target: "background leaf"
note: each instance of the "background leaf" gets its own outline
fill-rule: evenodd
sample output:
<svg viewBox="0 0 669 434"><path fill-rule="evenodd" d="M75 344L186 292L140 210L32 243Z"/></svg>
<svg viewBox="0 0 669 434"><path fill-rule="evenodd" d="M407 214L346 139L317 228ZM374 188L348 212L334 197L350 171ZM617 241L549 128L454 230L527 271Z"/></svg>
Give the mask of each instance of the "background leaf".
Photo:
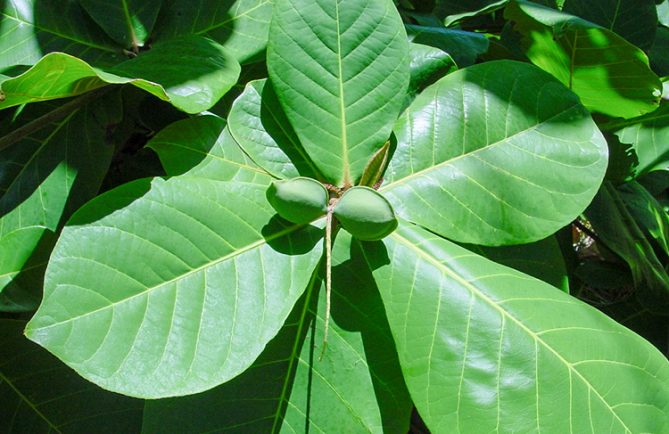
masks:
<svg viewBox="0 0 669 434"><path fill-rule="evenodd" d="M208 37L222 45L241 63L247 63L259 60L265 49L267 42L269 24L272 12L272 0L164 0L159 20L156 26L156 39L163 40L193 34Z"/></svg>
<svg viewBox="0 0 669 434"><path fill-rule="evenodd" d="M477 58L488 50L489 42L483 34L459 30L434 27L407 25L406 27L409 37L412 42L431 46L441 49L450 55L453 59L458 67L461 68L474 64Z"/></svg>
<svg viewBox="0 0 669 434"><path fill-rule="evenodd" d="M29 433L33 434L50 433L101 433L138 432L142 424L142 412L145 402L105 391L86 381L46 351L26 339L23 335L24 321L0 319L0 431L9 434Z"/></svg>
<svg viewBox="0 0 669 434"><path fill-rule="evenodd" d="M637 290L637 296L643 305L653 312L666 313L666 309L669 304L669 275L664 267L664 262L659 259L636 221L617 190L612 184L606 182L585 213L599 239L612 251L623 259L630 268Z"/></svg>
<svg viewBox="0 0 669 434"><path fill-rule="evenodd" d="M507 0L470 0L466 1L456 0L435 0L435 14L444 20L444 26L450 26L464 19L475 16L488 13L501 8L509 1Z"/></svg>
<svg viewBox="0 0 669 434"><path fill-rule="evenodd" d="M234 377L245 370L280 329L296 301L302 293L320 256L321 231L312 226L288 225L273 217L274 211L265 199L265 186L215 181L199 178L173 178L169 180L141 180L126 184L91 201L72 218L62 234L51 258L45 281L45 295L41 307L28 325L26 335L52 352L83 376L107 389L133 396L154 398L190 394L209 389Z"/></svg>
<svg viewBox="0 0 669 434"><path fill-rule="evenodd" d="M601 26L616 33L635 45L645 50L649 49L654 40L658 21L658 15L656 9L655 0L565 0L562 11L574 15Z"/></svg>
<svg viewBox="0 0 669 434"><path fill-rule="evenodd" d="M5 96L4 101L0 101L0 109L31 102L75 96L109 84L121 84L130 83L172 104L176 107L189 113L198 113L211 107L233 86L239 76L241 66L218 44L205 38L192 37L158 44L151 50L135 58L103 71L94 68L78 58L63 53L50 53L32 68L20 76L0 82L0 90ZM187 53L175 57L174 53Z"/></svg>
<svg viewBox="0 0 669 434"><path fill-rule="evenodd" d="M652 345L591 307L538 280L487 260L417 227L403 223L395 233L365 251L382 296L406 381L418 410L432 432L584 432L662 432L667 429L669 406L669 362Z"/></svg>
<svg viewBox="0 0 669 434"><path fill-rule="evenodd" d="M657 106L661 92L661 85L658 78L648 67L648 59L642 51L611 31L573 16L529 2L516 0L505 9L505 17L514 22L514 30L523 34L522 48L529 59L535 64L553 75L576 93L587 108L613 117L631 118L653 111Z"/></svg>
<svg viewBox="0 0 669 434"><path fill-rule="evenodd" d="M399 119L395 128L397 145L381 190L391 202L398 215L454 240L476 244L494 245L526 243L546 237L571 221L587 206L596 192L605 172L607 152L605 140L577 97L549 75L528 64L510 61L496 61L473 66L453 72L422 92Z"/></svg>
<svg viewBox="0 0 669 434"><path fill-rule="evenodd" d="M81 7L78 1L30 0L4 0L0 5L1 12L0 23L0 70L16 65L32 65L49 52L62 51L78 57L97 66L110 66L125 60L122 50L97 26Z"/></svg>
<svg viewBox="0 0 669 434"><path fill-rule="evenodd" d="M329 182L340 186L355 183L360 176L370 155L386 141L403 102L409 80L408 61L408 44L401 20L392 2L388 0L317 0L276 0L267 59L269 75L279 100L305 150Z"/></svg>
<svg viewBox="0 0 669 434"><path fill-rule="evenodd" d="M638 159L638 165L636 169L637 176L654 170L665 169L669 167L669 101L664 101L656 111L640 117L620 122L613 122L606 128L614 130L620 141L632 145Z"/></svg>
<svg viewBox="0 0 669 434"><path fill-rule="evenodd" d="M79 0L79 2L98 25L113 39L124 47L130 49L135 49L144 45L151 33L163 0Z"/></svg>
<svg viewBox="0 0 669 434"><path fill-rule="evenodd" d="M100 101L76 109L63 119L55 121L0 152L0 269L0 310L33 310L39 302L43 275L51 249L56 240L56 235L67 219L79 206L96 195L111 161L113 148L106 140L107 127L118 122L121 115L119 103L112 98L104 98ZM54 109L54 104L45 104L25 111L15 119L15 124L23 125Z"/></svg>

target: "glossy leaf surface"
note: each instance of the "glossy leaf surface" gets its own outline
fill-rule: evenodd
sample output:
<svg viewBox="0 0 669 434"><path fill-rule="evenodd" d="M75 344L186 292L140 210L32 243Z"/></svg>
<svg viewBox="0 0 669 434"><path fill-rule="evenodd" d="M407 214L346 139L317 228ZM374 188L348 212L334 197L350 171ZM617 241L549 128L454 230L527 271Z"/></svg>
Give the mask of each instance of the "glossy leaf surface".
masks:
<svg viewBox="0 0 669 434"><path fill-rule="evenodd" d="M72 218L60 237L47 270L44 301L27 327L26 336L48 349L86 378L108 389L139 397L161 397L189 394L209 389L234 377L247 368L276 334L304 289L319 258L321 230L314 227L288 226L273 217L274 213L265 198L265 188L254 184L222 182L198 178L174 178L170 180L141 180L129 183L91 201ZM75 306L65 302L73 298L79 299ZM95 243L85 242L90 237L97 239Z"/></svg>
<svg viewBox="0 0 669 434"><path fill-rule="evenodd" d="M137 432L141 427L144 402L105 391L85 380L46 351L23 337L24 321L0 319L0 431L9 434L20 434L24 433L39 434L56 433L89 434L93 432L103 434L112 434L122 432Z"/></svg>
<svg viewBox="0 0 669 434"><path fill-rule="evenodd" d="M432 432L662 432L667 429L669 406L669 364L664 356L648 342L591 307L538 280L487 260L415 226L403 223L397 231L381 242L364 250L382 296L406 381L416 406Z"/></svg>
<svg viewBox="0 0 669 434"><path fill-rule="evenodd" d="M401 108L409 81L408 58L408 43L399 15L390 0L276 0L267 59L270 79L288 118L307 153L329 182L338 185L351 185L359 178L370 155L388 139L394 122Z"/></svg>
<svg viewBox="0 0 669 434"><path fill-rule="evenodd" d="M130 49L135 49L144 45L152 30L163 0L79 0L79 2L98 25L113 39L124 47Z"/></svg>
<svg viewBox="0 0 669 434"><path fill-rule="evenodd" d="M552 74L576 93L587 108L613 117L631 118L653 111L657 106L661 93L661 84L657 76L649 69L647 56L641 50L611 31L571 15L523 0L516 0L505 9L505 16L514 22L514 30L521 33L524 52L533 63Z"/></svg>
<svg viewBox="0 0 669 434"><path fill-rule="evenodd" d="M464 19L488 13L501 8L509 1L507 0L470 0L466 1L456 0L435 0L435 13L444 20L444 25L449 26L455 24Z"/></svg>
<svg viewBox="0 0 669 434"><path fill-rule="evenodd" d="M549 75L530 65L509 61L485 63L457 71L443 78L420 94L398 121L395 130L397 145L381 190L393 204L396 214L449 238L462 242L490 245L527 243L546 237L575 218L588 204L596 192L605 172L607 155L606 143L590 116L575 95Z"/></svg>
<svg viewBox="0 0 669 434"><path fill-rule="evenodd" d="M458 67L461 68L474 64L479 55L483 54L488 50L489 44L488 40L482 34L460 30L448 29L441 27L431 27L407 25L407 32L411 41L415 43L424 44L438 48L449 54L453 59Z"/></svg>
<svg viewBox="0 0 669 434"><path fill-rule="evenodd" d="M176 107L189 113L197 113L213 106L235 83L240 73L240 66L220 45L208 39L194 37L171 41L158 45L147 53L108 69L104 72L94 68L78 58L62 53L50 53L32 68L20 76L0 82L0 90L6 98L0 102L0 109L26 103L75 96L109 84L132 84L172 104ZM174 52L183 53L175 56Z"/></svg>

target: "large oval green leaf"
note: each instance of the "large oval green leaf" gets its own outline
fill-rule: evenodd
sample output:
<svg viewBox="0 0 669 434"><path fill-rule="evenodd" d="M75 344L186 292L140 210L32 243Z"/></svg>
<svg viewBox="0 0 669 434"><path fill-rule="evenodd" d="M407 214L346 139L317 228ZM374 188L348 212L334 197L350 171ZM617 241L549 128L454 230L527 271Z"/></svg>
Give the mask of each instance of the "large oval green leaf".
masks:
<svg viewBox="0 0 669 434"><path fill-rule="evenodd" d="M270 79L281 103L304 148L328 181L338 185L352 184L360 177L368 159L387 139L401 107L409 81L407 37L397 10L391 0L277 0L274 6L267 60Z"/></svg>
<svg viewBox="0 0 669 434"><path fill-rule="evenodd" d="M0 82L0 109L27 103L75 96L109 84L132 84L188 113L197 113L210 108L237 82L241 68L237 61L218 43L202 37L189 37L158 44L151 50L135 58L103 70L97 69L80 59L64 53L49 53L33 67L21 75ZM173 53L182 53L177 56Z"/></svg>
<svg viewBox="0 0 669 434"><path fill-rule="evenodd" d="M333 251L334 277L332 292L333 309L327 350L319 360L324 324L325 296L320 279L316 279L292 312L282 330L268 345L263 353L249 369L228 383L205 393L187 397L147 402L144 433L181 434L211 432L240 433L316 432L325 433L390 433L406 434L412 405L403 380L382 302L375 284L357 245L351 247L350 236L340 232Z"/></svg>
<svg viewBox="0 0 669 434"><path fill-rule="evenodd" d="M44 301L27 327L26 335L53 353L86 378L108 389L132 396L151 398L189 394L209 389L234 377L247 368L279 330L307 284L321 253L321 231L313 226L287 225L274 217L274 211L265 199L265 187L254 184L223 182L199 178L179 177L164 181L160 179L135 181L96 198L76 213L63 231L47 268Z"/></svg>
<svg viewBox="0 0 669 434"><path fill-rule="evenodd" d="M469 67L450 74L425 90L404 113L396 124L397 147L386 174L385 185L380 189L392 202L397 214L451 239L468 243L494 245L525 243L545 238L575 218L589 203L596 193L604 175L607 163L607 144L579 99L555 79L532 65L510 61L496 61Z"/></svg>
<svg viewBox="0 0 669 434"><path fill-rule="evenodd" d="M538 280L485 259L413 225L403 223L397 231L380 243L366 246L365 251L383 298L406 381L417 408L433 433L515 432L578 433L586 432L661 433L669 429L669 364L664 356L648 342L595 309Z"/></svg>
<svg viewBox="0 0 669 434"><path fill-rule="evenodd" d="M648 59L645 53L612 31L574 16L523 0L515 0L505 9L505 17L514 23L513 29L522 35L521 45L526 56L535 64L553 75L577 94L588 109L614 117L630 118L652 111L657 107L661 93L661 82L648 66Z"/></svg>

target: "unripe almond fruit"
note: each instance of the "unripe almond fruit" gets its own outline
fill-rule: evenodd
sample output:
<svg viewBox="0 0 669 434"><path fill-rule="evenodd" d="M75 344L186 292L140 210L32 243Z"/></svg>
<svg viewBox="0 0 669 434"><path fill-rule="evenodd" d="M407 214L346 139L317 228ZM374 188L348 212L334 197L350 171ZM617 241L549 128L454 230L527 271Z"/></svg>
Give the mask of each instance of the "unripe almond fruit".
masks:
<svg viewBox="0 0 669 434"><path fill-rule="evenodd" d="M333 209L333 213L343 228L356 238L367 241L380 240L394 231L398 224L391 205L385 197L372 188L361 186L356 186L347 190L339 200Z"/></svg>
<svg viewBox="0 0 669 434"><path fill-rule="evenodd" d="M271 205L282 218L294 223L301 224L310 222L326 214L329 200L329 195L325 187L319 182L313 179L305 177L299 177L287 180L274 181L269 187L266 193L266 197Z"/></svg>

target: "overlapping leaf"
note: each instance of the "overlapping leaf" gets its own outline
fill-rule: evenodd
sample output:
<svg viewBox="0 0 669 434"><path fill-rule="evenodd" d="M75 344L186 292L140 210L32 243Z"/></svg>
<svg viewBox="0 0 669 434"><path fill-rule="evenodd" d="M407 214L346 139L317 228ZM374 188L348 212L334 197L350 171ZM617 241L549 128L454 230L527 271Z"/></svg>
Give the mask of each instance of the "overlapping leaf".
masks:
<svg viewBox="0 0 669 434"><path fill-rule="evenodd" d="M339 185L352 184L359 178L370 155L387 140L402 105L409 80L408 61L408 44L401 20L392 2L388 0L277 0L274 6L267 60L270 78L278 97L304 149L329 182Z"/></svg>
<svg viewBox="0 0 669 434"><path fill-rule="evenodd" d="M79 0L79 2L100 27L116 42L129 49L136 49L144 45L152 30L163 0Z"/></svg>
<svg viewBox="0 0 669 434"><path fill-rule="evenodd" d="M474 64L478 56L484 53L488 50L489 43L485 36L478 33L452 29L448 29L441 27L429 27L423 26L407 25L406 27L409 37L412 42L432 46L441 49L450 55L453 59L458 67L461 68Z"/></svg>
<svg viewBox="0 0 669 434"><path fill-rule="evenodd" d="M391 201L397 214L442 235L462 242L491 245L527 243L546 237L575 218L588 204L597 191L605 172L607 161L606 143L587 111L575 95L549 75L530 65L511 61L486 62L450 74L425 90L404 113L396 125L397 146L381 190Z"/></svg>
<svg viewBox="0 0 669 434"><path fill-rule="evenodd" d="M611 31L571 15L523 0L515 0L505 9L505 16L514 22L514 29L523 35L522 43L525 54L533 63L552 74L577 94L588 109L616 117L632 118L653 111L657 106L661 93L661 85L657 76L649 69L647 56L641 50Z"/></svg>
<svg viewBox="0 0 669 434"><path fill-rule="evenodd" d="M365 252L382 296L407 384L419 412L433 433L508 432L663 432L669 427L669 364L664 356L648 342L591 307L538 280L487 260L415 226L403 223L397 231L381 243L366 246Z"/></svg>
<svg viewBox="0 0 669 434"><path fill-rule="evenodd" d="M320 361L325 301L323 287L318 293L318 285L308 289L302 301L298 303L282 330L248 371L228 383L206 393L190 397L149 402L145 414L144 432L185 433L210 432L268 433L285 432L332 432L407 433L411 404L400 371L382 303L370 273L366 272L359 248L354 246L350 253L350 237L340 232L334 251L333 314L327 351Z"/></svg>
<svg viewBox="0 0 669 434"><path fill-rule="evenodd" d="M254 183L268 185L271 179L265 171L261 169L244 153L228 131L225 120L213 115L205 115L183 120L174 123L159 132L147 145L156 151L167 174L171 176L186 175L225 181L234 181Z"/></svg>
<svg viewBox="0 0 669 434"><path fill-rule="evenodd" d="M92 67L82 60L64 53L52 53L47 55L31 69L19 76L0 82L0 90L5 98L0 103L0 109L30 102L41 101L78 95L109 84L132 84L164 100L168 101L178 108L189 113L198 113L211 107L235 84L240 72L240 65L220 45L206 38L189 37L158 44L151 50L135 58L103 71Z"/></svg>
<svg viewBox="0 0 669 434"><path fill-rule="evenodd" d="M509 1L507 0L471 0L467 1L453 0L435 0L435 12L439 17L443 19L445 25L450 26L464 19L475 16L488 13L501 8Z"/></svg>
<svg viewBox="0 0 669 434"><path fill-rule="evenodd" d="M45 54L55 51L62 51L78 57L97 66L110 66L125 60L122 51L93 21L82 8L78 1L30 0L5 0L0 5L4 7L0 12L0 70L15 65L33 65Z"/></svg>
<svg viewBox="0 0 669 434"><path fill-rule="evenodd" d="M567 13L578 16L586 20L599 25L616 33L635 45L645 50L649 49L653 42L658 22L658 16L654 0L565 0L562 10Z"/></svg>
<svg viewBox="0 0 669 434"><path fill-rule="evenodd" d="M610 249L624 260L630 268L637 290L636 295L647 308L656 312L665 313L669 303L669 274L662 261L656 253L623 200L622 196L613 185L606 182L587 210L585 214L602 242Z"/></svg>
<svg viewBox="0 0 669 434"><path fill-rule="evenodd" d="M106 388L132 396L159 397L185 395L209 389L234 377L246 369L281 328L295 302L302 293L320 256L322 231L312 226L288 225L276 218L265 198L265 186L239 182L223 182L199 178L177 177L166 181L160 179L134 181L96 198L75 214L64 230L52 255L46 275L44 301L26 329L26 336L48 349L84 377Z"/></svg>
<svg viewBox="0 0 669 434"><path fill-rule="evenodd" d="M235 57L241 63L246 63L256 60L264 52L267 42L269 25L272 12L272 0L164 0L161 16L157 24L157 31L156 38L162 40L192 34L208 37L225 46Z"/></svg>
<svg viewBox="0 0 669 434"><path fill-rule="evenodd" d="M57 232L74 210L96 194L111 161L113 147L105 141L105 133L108 126L119 122L120 108L113 99L103 99L97 104L88 105L75 110L63 119L54 122L0 152L0 269L0 310L33 310L39 301L43 275L47 260ZM32 120L54 107L48 104L25 112L15 121L20 124Z"/></svg>
<svg viewBox="0 0 669 434"><path fill-rule="evenodd" d="M142 411L145 404L141 401L110 393L95 386L82 378L46 351L26 339L22 333L26 322L0 319L0 431L9 434L32 433L30 434L65 433L75 434L137 432L142 424Z"/></svg>
<svg viewBox="0 0 669 434"><path fill-rule="evenodd" d="M249 82L244 91L232 106L228 119L232 135L252 159L270 173L279 178L290 178L298 176L306 176L316 179L323 179L314 164L306 154L279 103L272 87L264 79Z"/></svg>

